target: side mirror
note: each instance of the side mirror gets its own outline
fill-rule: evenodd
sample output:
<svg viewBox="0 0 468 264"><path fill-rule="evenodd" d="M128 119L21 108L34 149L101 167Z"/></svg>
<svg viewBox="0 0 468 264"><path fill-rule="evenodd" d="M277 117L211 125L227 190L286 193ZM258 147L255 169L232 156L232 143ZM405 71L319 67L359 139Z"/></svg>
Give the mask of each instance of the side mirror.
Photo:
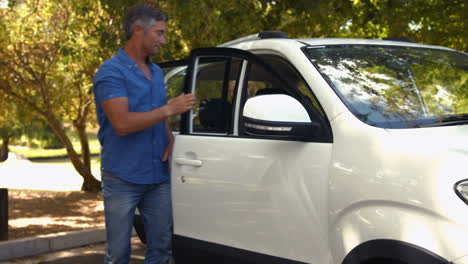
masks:
<svg viewBox="0 0 468 264"><path fill-rule="evenodd" d="M290 96L282 94L259 95L248 99L243 109L244 129L247 134L256 135L303 139L310 138L320 128L319 124L312 122L306 110L299 101Z"/></svg>

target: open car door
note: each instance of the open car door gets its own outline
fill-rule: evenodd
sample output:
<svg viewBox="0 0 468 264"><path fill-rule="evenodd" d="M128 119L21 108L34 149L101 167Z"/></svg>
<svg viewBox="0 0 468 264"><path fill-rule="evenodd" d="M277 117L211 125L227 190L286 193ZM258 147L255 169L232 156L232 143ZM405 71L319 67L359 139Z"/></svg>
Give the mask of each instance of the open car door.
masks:
<svg viewBox="0 0 468 264"><path fill-rule="evenodd" d="M252 135L245 132L242 114L244 102L264 89L277 89L305 104L301 94L292 83L287 82L270 66L253 54L245 51L227 48L207 48L193 51L185 74L185 92L196 94L195 108L182 116L180 133L176 137L171 167L175 246L184 245L188 247L203 246L223 254L236 255L239 251L252 253L258 257L266 258L257 263L275 263L285 258L298 261L317 263L325 263L328 244L324 242L328 230L303 229L304 226L322 226L327 220L326 203L328 179L327 170L331 153L331 144L325 140L314 141L314 139L299 141L294 139Z"/></svg>

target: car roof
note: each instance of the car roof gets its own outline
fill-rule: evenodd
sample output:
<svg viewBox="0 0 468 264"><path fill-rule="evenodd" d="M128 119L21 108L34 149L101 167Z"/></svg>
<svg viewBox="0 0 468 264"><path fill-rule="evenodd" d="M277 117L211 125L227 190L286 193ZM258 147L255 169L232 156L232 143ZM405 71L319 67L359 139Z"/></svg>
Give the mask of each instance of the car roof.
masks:
<svg viewBox="0 0 468 264"><path fill-rule="evenodd" d="M446 47L421 44L408 41L396 40L374 39L342 38L301 38L293 39L287 38L286 34L279 31L267 31L267 33L274 33L272 34L268 34L268 37L261 37L260 34L266 32L261 32L246 36L226 42L217 46L218 47L238 48L244 50L282 50L283 52L292 48L311 47L354 45L362 45L393 46L427 48L453 51L457 51ZM166 76L168 78L184 69L187 66L180 66L170 71ZM275 34L277 32L280 34Z"/></svg>
<svg viewBox="0 0 468 264"><path fill-rule="evenodd" d="M218 46L219 47L244 47L253 45L259 48L259 46L271 47L272 44L287 43L295 46L300 43L303 46L321 46L344 45L368 45L391 46L413 47L426 48L449 50L454 50L449 48L440 46L420 44L410 41L405 41L402 39L384 40L386 39L369 39L347 38L303 38L293 39L287 38L285 34L281 32L276 37L274 34L264 38L260 36L262 32L254 34L229 41Z"/></svg>
<svg viewBox="0 0 468 264"><path fill-rule="evenodd" d="M373 45L396 46L415 47L428 48L432 48L450 50L452 49L440 46L420 44L415 42L394 40L374 39L366 39L344 38L309 38L307 39L296 39L296 40L311 46L316 46L325 45L329 46L332 45Z"/></svg>

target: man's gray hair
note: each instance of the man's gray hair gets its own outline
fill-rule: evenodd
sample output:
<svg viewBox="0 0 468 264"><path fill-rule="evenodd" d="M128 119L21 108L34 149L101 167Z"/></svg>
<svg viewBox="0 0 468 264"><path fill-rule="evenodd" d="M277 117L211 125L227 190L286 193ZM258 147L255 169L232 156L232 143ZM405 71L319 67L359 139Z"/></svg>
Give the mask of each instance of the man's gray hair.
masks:
<svg viewBox="0 0 468 264"><path fill-rule="evenodd" d="M124 25L125 32L127 41L130 39L134 28L137 24L141 25L145 30L149 28L152 24L156 22L161 21L168 22L168 16L157 9L144 5L140 6L134 6L128 9L127 14Z"/></svg>

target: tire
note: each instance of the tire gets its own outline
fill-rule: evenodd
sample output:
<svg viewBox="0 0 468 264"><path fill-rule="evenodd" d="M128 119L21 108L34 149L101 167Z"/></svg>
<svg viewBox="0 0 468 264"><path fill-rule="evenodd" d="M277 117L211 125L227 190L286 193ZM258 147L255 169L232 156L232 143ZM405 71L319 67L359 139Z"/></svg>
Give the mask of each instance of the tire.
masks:
<svg viewBox="0 0 468 264"><path fill-rule="evenodd" d="M365 261L361 264L407 264L406 262L402 262L397 260L394 260L386 258L381 258L377 259L373 259Z"/></svg>
<svg viewBox="0 0 468 264"><path fill-rule="evenodd" d="M133 225L137 234L139 238L142 243L146 244L146 237L143 222L142 217L139 215L135 215Z"/></svg>

